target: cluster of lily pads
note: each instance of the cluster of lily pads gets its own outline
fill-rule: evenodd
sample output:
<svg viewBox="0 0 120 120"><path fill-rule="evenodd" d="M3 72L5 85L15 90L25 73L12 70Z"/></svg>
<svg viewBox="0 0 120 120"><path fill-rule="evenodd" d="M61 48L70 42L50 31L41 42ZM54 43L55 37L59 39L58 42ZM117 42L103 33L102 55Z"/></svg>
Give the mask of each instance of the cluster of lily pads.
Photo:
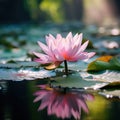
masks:
<svg viewBox="0 0 120 120"><path fill-rule="evenodd" d="M69 33L66 38L63 37L59 34L55 37L51 35L47 36L46 35L46 40L47 44L46 45L39 41L38 43L42 51L40 50L33 52L37 57L35 57L32 53L32 59L36 60L35 61L31 61L30 59L31 55L26 57L26 53L22 50L16 49L11 54L10 50L5 52L5 58L3 53L3 56L2 54L3 60L0 64L0 73L2 73L0 76L0 80L12 80L16 81L27 80L31 80L49 78L49 82L50 80L52 86L57 86L75 88L95 88L100 88L104 86L109 85L115 84L119 85L120 79L119 71L120 69L120 59L119 54L115 56L108 55L100 57L99 53L94 49L91 49L96 52L96 55L92 58L90 60L89 58L94 55L94 52L91 52L91 50L87 49L90 52L86 52L87 44L89 47L88 41L82 39L82 34L77 34L74 36L72 36L72 33ZM68 68L65 68L64 65L65 61L67 61L66 63L68 64ZM87 59L89 59L88 61L83 61ZM4 62L4 60L5 59L8 61ZM11 56L14 59L10 59ZM15 56L18 54L18 57ZM91 44L91 40L89 43ZM69 73L65 73L65 71L67 72ZM39 53L37 52L40 51ZM22 58L20 57L23 56Z"/></svg>
<svg viewBox="0 0 120 120"><path fill-rule="evenodd" d="M68 98L72 98L74 96L77 100L73 99L78 102L76 102L76 106L80 104L79 99L82 99L83 104L82 108L85 112L89 112L85 103L85 100L93 99L92 95L87 94L85 91L91 90L96 91L94 90L99 90L99 94L103 95L109 98L115 97L120 98L120 89L117 87L113 90L108 90L107 87L119 86L120 86L120 58L118 53L116 56L108 55L101 56L97 50L93 49L89 50L86 46L91 46L91 41L83 40L82 34L76 34L73 36L71 32L65 37L62 37L61 34L57 34L56 37L50 34L46 37L46 45L40 41L38 43L40 48L40 52L39 50L33 52L26 57L26 53L16 49L14 49L12 57L14 58L14 53L16 54L20 52L19 56L19 62L16 57L15 59L9 60L9 58L7 62L3 60L0 64L0 81L13 80L13 81L32 80L47 80L47 85L39 86L41 90L35 93L36 97L37 96L34 102L41 100L43 104L39 107L39 111L40 110L48 106L48 115L54 114L58 117L64 118L68 118L72 116L76 119L80 119L80 114L81 109L76 108L68 103L65 102ZM65 106L64 102L67 104L66 109L62 108L58 104L61 98L63 102L61 105ZM60 115L60 111L55 111L58 106L61 108L59 109L67 111L66 114L62 113ZM52 102L48 103L45 99L53 95ZM9 50L5 53L9 56ZM51 107L54 102L54 109ZM69 111L70 107L74 110ZM82 94L80 96L78 92ZM59 100L57 101L58 96ZM96 56L95 54L96 51ZM65 97L65 101L64 100Z"/></svg>

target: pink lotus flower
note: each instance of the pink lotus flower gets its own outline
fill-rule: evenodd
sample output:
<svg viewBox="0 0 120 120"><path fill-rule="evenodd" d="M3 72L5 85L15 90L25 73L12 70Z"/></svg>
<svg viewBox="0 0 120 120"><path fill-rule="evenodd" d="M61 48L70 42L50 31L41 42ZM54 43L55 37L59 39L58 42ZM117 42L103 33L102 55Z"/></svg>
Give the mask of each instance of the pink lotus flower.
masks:
<svg viewBox="0 0 120 120"><path fill-rule="evenodd" d="M80 119L81 113L81 108L84 112L88 113L89 112L86 102L86 100L92 100L94 99L93 95L83 92L71 91L72 92L68 91L64 91L64 89L60 91L59 89L51 88L47 85L39 85L39 86L41 90L38 91L34 94L38 97L35 98L34 102L36 102L41 100L41 104L38 109L38 111L42 110L47 107L47 111L48 115L55 115L59 118L66 119L64 118L69 118L73 116L76 119Z"/></svg>
<svg viewBox="0 0 120 120"><path fill-rule="evenodd" d="M41 53L33 52L38 58L35 59L36 62L40 62L41 64L52 63L52 68L56 68L57 67L64 61L75 62L79 60L87 60L93 56L94 56L95 53L93 52L87 53L89 52L85 52L85 50L87 46L89 41L86 41L86 42L82 44L82 33L80 34L76 34L74 37L71 32L65 37L67 38L63 38L60 34L57 34L56 38L54 37L50 34L48 35L50 36L46 36L46 45L39 41L38 43L40 47L44 53Z"/></svg>

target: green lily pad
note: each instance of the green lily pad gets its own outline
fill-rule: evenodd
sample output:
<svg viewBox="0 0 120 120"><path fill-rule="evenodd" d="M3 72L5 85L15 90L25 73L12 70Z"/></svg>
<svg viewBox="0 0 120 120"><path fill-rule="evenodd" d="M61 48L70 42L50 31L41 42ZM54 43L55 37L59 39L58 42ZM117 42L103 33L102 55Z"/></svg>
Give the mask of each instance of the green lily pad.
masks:
<svg viewBox="0 0 120 120"><path fill-rule="evenodd" d="M4 64L0 63L0 68L19 68L22 67L18 64L14 63L8 63Z"/></svg>
<svg viewBox="0 0 120 120"><path fill-rule="evenodd" d="M87 67L87 63L83 61L77 61L79 62L75 62L71 63L73 62L68 62L68 66L70 70L79 71L84 71Z"/></svg>
<svg viewBox="0 0 120 120"><path fill-rule="evenodd" d="M105 96L107 98L119 98L120 100L120 90L113 90L107 91L109 90L105 90L101 92L98 93L101 95Z"/></svg>
<svg viewBox="0 0 120 120"><path fill-rule="evenodd" d="M112 83L115 83L120 84L120 72L118 71L106 70L104 71L100 71L96 73L95 71L95 73L81 72L80 73L83 78L83 79L87 80L96 81L106 82L114 84Z"/></svg>
<svg viewBox="0 0 120 120"><path fill-rule="evenodd" d="M21 49L13 49L9 50L4 50L0 52L0 63L6 63L7 61L14 60L21 61L22 60L26 60L26 51Z"/></svg>
<svg viewBox="0 0 120 120"><path fill-rule="evenodd" d="M17 61L16 63L20 65L22 67L39 67L41 65L39 63L31 61Z"/></svg>
<svg viewBox="0 0 120 120"><path fill-rule="evenodd" d="M0 80L10 80L15 81L30 80L41 79L48 78L54 76L56 76L56 73L53 71L48 71L44 69L39 68L37 69L33 68L19 69L6 69L2 68L4 69L0 69Z"/></svg>
<svg viewBox="0 0 120 120"><path fill-rule="evenodd" d="M13 62L9 62L4 64L0 63L0 68L15 68L28 67L39 67L41 65L39 63L31 61L11 61Z"/></svg>
<svg viewBox="0 0 120 120"><path fill-rule="evenodd" d="M108 56L104 56L102 57L101 57L90 63L87 68L87 71L97 71L109 69L110 70L120 70L120 62L118 58L116 57Z"/></svg>
<svg viewBox="0 0 120 120"><path fill-rule="evenodd" d="M77 73L71 74L68 76L64 76L64 75L60 77L55 77L50 80L53 80L51 84L52 86L57 87L64 87L73 88L88 89L98 89L103 87L107 85L108 85L108 83L95 81L84 80L81 76L79 72L75 72Z"/></svg>

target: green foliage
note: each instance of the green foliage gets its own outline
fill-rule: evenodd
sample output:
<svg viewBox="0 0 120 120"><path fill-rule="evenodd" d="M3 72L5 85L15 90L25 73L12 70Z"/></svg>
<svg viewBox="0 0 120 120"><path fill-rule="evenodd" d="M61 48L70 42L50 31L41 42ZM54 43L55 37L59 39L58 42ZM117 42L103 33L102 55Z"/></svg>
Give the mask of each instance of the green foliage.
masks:
<svg viewBox="0 0 120 120"><path fill-rule="evenodd" d="M27 8L33 21L38 21L40 16L40 12L39 5L43 0L25 0L26 10Z"/></svg>
<svg viewBox="0 0 120 120"><path fill-rule="evenodd" d="M88 65L87 71L96 71L109 69L110 70L120 70L120 62L116 57L112 57L114 58L111 58L108 62L99 60L96 60L92 62Z"/></svg>
<svg viewBox="0 0 120 120"><path fill-rule="evenodd" d="M76 72L73 74L68 75L70 76L65 76L55 77L52 79L56 80L52 82L52 85L57 87L61 87L65 88L64 87L72 88L76 88L79 89L77 88L84 89L98 89L107 85L109 83L102 82L85 80L86 79L82 78L80 74L78 73L80 72Z"/></svg>
<svg viewBox="0 0 120 120"><path fill-rule="evenodd" d="M64 19L62 7L61 5L62 1L60 0L43 0L43 2L39 5L40 9L44 14L44 17L48 17L46 18L48 21L51 20L55 22L62 22Z"/></svg>

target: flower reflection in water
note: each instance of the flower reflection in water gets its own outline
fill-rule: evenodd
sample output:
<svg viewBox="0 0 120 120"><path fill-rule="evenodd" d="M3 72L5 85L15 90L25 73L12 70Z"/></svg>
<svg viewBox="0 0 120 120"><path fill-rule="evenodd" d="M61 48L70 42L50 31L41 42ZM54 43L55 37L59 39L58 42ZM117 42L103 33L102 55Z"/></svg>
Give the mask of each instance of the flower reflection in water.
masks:
<svg viewBox="0 0 120 120"><path fill-rule="evenodd" d="M62 89L58 88L52 88L48 85L39 85L40 90L39 90L33 95L38 96L34 99L34 103L35 102L41 101L41 103L38 109L38 111L42 110L47 107L47 111L48 115L53 115L53 114L57 116L59 118L66 119L64 118L69 118L73 116L76 119L80 119L81 113L81 108L84 112L88 113L89 112L88 107L86 103L87 100L94 100L94 96L90 94L85 92L86 91L81 91L71 90L67 88Z"/></svg>

